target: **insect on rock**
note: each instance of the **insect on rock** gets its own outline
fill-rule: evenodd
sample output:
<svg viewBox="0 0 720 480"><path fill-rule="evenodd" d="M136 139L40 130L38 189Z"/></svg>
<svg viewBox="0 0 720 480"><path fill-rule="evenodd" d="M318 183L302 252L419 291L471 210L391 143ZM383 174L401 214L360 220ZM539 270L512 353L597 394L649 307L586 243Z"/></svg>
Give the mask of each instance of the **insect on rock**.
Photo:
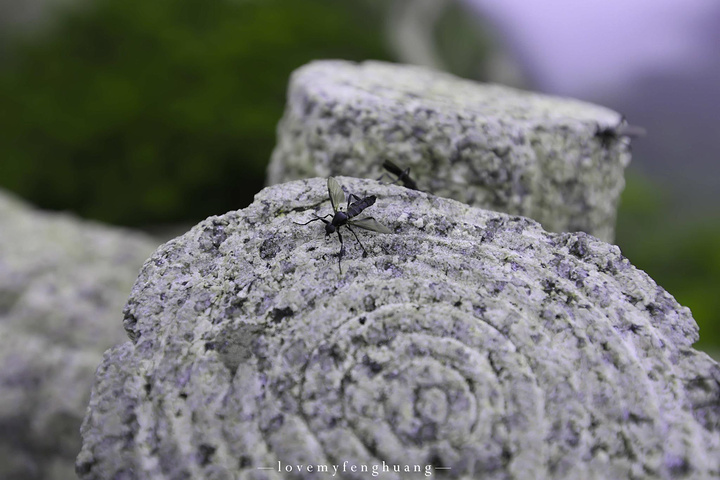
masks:
<svg viewBox="0 0 720 480"><path fill-rule="evenodd" d="M385 160L382 165L384 169L397 177L395 181L391 182L392 183L402 182L403 186L409 189L415 190L419 190L419 189L415 181L409 176L410 168L403 169L389 160ZM384 173L378 180L382 179L384 177L389 175Z"/></svg>
<svg viewBox="0 0 720 480"><path fill-rule="evenodd" d="M392 230L376 221L373 217L355 218L360 213L374 204L377 197L373 195L361 198L353 194L349 194L345 211L340 210L345 201L345 195L340 185L335 178L329 177L327 181L328 193L334 212L321 217L317 215L310 221L303 223L292 222L301 225L307 225L315 221L322 221L325 225L326 236L337 233L341 246L338 258L340 272L342 275L341 260L345 250L343 239L339 228L345 226L353 235L363 251L363 256L367 256L367 252L355 232L351 227L352 226L380 233L390 234ZM327 220L328 216L332 216L332 220Z"/></svg>
<svg viewBox="0 0 720 480"><path fill-rule="evenodd" d="M598 125L596 128L595 135L600 141L604 148L608 148L612 142L622 137L633 139L634 138L642 137L646 135L646 130L642 127L633 125L629 125L623 116L617 126L606 126L602 127Z"/></svg>

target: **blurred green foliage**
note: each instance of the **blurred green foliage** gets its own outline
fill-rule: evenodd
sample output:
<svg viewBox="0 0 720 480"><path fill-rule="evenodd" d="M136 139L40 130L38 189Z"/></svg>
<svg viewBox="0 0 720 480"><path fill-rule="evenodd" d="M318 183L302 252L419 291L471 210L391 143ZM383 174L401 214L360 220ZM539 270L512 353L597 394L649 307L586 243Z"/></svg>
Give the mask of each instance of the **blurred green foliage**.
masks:
<svg viewBox="0 0 720 480"><path fill-rule="evenodd" d="M720 217L700 211L696 218L679 218L674 216L670 195L663 189L640 175L628 172L627 182L618 216L617 233L617 243L626 257L637 267L645 271L661 286L674 296L679 303L690 308L700 328L700 340L695 346L712 354L716 357L720 356Z"/></svg>
<svg viewBox="0 0 720 480"><path fill-rule="evenodd" d="M14 191L42 208L74 210L84 216L109 222L130 225L196 220L246 206L263 184L266 165L275 142L275 129L284 107L287 83L292 70L316 58L342 58L356 60L388 58L379 30L382 24L362 3L328 0L94 0L62 13L46 33L23 40L16 39L4 45L0 77L0 186Z"/></svg>
<svg viewBox="0 0 720 480"><path fill-rule="evenodd" d="M467 5L456 1L447 4L434 27L433 32L435 47L441 56L447 71L462 77L486 82L489 76L488 67L488 60L496 46L494 39L489 33L486 25L481 25L476 15L472 13Z"/></svg>

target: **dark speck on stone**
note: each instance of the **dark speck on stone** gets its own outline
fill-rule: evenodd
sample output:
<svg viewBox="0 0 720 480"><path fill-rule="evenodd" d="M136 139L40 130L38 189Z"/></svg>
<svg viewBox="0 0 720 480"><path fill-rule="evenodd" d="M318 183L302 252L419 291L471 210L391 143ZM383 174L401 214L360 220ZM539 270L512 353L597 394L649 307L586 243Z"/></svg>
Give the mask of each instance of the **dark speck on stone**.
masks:
<svg viewBox="0 0 720 480"><path fill-rule="evenodd" d="M206 444L199 444L198 450L199 464L203 466L209 464L212 457L216 450L216 447Z"/></svg>
<svg viewBox="0 0 720 480"><path fill-rule="evenodd" d="M587 241L584 237L580 237L573 243L569 250L571 254L579 258L585 257L588 253Z"/></svg>
<svg viewBox="0 0 720 480"><path fill-rule="evenodd" d="M284 308L277 308L273 309L271 315L273 321L277 323L282 321L286 318L293 316L294 312L289 306Z"/></svg>
<svg viewBox="0 0 720 480"><path fill-rule="evenodd" d="M206 227L199 239L200 248L204 251L210 251L218 248L227 239L227 235L225 231L225 227L226 225L218 221L214 221L211 226Z"/></svg>
<svg viewBox="0 0 720 480"><path fill-rule="evenodd" d="M262 243L259 250L259 254L262 259L266 260L270 260L274 258L277 254L279 252L280 248L273 238L266 238Z"/></svg>

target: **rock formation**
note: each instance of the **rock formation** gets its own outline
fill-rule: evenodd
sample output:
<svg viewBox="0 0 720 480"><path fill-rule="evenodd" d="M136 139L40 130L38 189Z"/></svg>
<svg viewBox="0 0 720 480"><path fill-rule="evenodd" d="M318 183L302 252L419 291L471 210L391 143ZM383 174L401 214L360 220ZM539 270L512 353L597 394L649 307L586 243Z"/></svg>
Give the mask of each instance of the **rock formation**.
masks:
<svg viewBox="0 0 720 480"><path fill-rule="evenodd" d="M79 220L69 215L37 211L4 192L0 192L0 432L0 476L3 480L66 479L74 477L74 461L80 448L79 430L88 401L94 373L105 349L127 340L120 323L122 308L140 267L156 246L155 242L141 234Z"/></svg>
<svg viewBox="0 0 720 480"><path fill-rule="evenodd" d="M426 471L444 478L486 479L703 478L720 475L720 365L691 347L699 335L691 313L621 255L619 249L584 233L547 233L533 220L484 210L455 201L374 181L339 177L348 194L377 195L377 203L363 211L391 229L393 234L356 231L368 254L364 256L353 235L342 227L346 253L338 270L338 236L325 237L322 222L296 225L332 212L324 179L297 181L266 188L248 208L206 219L184 235L161 246L144 265L125 310L124 326L132 340L107 351L98 371L83 429L83 447L76 464L80 479L137 478L258 479L317 478L322 467L340 469L339 478L367 478L375 468L390 468L381 478L420 478Z"/></svg>
<svg viewBox="0 0 720 480"><path fill-rule="evenodd" d="M341 61L317 61L298 69L292 76L285 113L278 130L278 141L268 172L269 185L314 176L343 175L365 178L378 178L382 172L381 164L386 158L411 171L422 190L484 208L530 217L540 222L546 230L558 232L584 231L606 241L612 241L618 201L624 185L623 171L630 161L629 140L621 135L622 117L612 110L576 100L552 97L496 85L480 84L418 67L372 62L357 64Z"/></svg>

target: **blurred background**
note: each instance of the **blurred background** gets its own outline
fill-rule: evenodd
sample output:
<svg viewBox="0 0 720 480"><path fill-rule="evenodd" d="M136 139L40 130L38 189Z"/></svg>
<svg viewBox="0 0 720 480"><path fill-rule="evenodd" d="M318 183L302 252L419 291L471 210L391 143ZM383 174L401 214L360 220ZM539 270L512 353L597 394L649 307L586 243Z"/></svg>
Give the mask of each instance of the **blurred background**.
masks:
<svg viewBox="0 0 720 480"><path fill-rule="evenodd" d="M720 4L715 0L612 0L528 2L524 0L13 0L0 0L0 186L45 209L72 211L85 218L157 232L175 225L189 226L206 217L245 207L263 186L266 165L275 142L275 128L283 112L288 77L294 69L311 60L323 58L376 59L425 65L471 79L493 82L596 102L625 114L630 124L644 126L648 136L633 141L633 158L618 220L617 241L624 254L691 310L702 330L698 347L720 359L720 142Z"/></svg>

